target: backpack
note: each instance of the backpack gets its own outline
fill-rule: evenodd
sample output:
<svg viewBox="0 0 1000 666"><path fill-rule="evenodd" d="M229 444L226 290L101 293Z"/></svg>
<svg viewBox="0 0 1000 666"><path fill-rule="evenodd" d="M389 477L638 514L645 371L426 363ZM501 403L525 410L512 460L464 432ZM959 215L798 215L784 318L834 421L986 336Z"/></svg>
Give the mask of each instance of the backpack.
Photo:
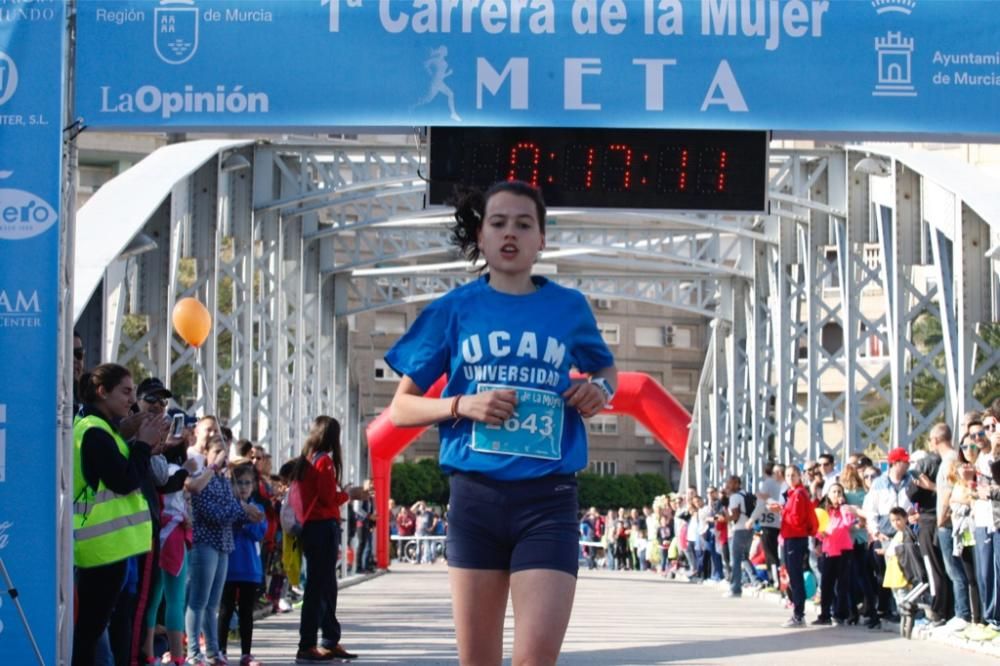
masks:
<svg viewBox="0 0 1000 666"><path fill-rule="evenodd" d="M302 505L301 489L300 482L296 480L291 483L288 492L279 512L279 519L284 533L297 537L301 534L303 524L309 517L319 497L314 497L307 511Z"/></svg>
<svg viewBox="0 0 1000 666"><path fill-rule="evenodd" d="M741 519L747 519L754 514L757 503L757 498L755 494L745 491L739 491L743 498L745 513L746 514L741 516Z"/></svg>
<svg viewBox="0 0 1000 666"><path fill-rule="evenodd" d="M293 536L299 536L302 530L302 526L297 519L293 502L300 504L299 493L299 489L297 483L293 482L285 499L281 504L279 516L281 527L284 533Z"/></svg>

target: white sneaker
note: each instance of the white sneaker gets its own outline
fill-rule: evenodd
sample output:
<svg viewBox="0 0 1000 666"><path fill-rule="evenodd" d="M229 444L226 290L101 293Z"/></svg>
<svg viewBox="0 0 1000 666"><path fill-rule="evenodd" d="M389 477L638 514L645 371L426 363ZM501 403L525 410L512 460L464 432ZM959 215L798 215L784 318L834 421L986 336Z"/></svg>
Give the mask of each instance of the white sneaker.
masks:
<svg viewBox="0 0 1000 666"><path fill-rule="evenodd" d="M741 596L743 595L734 593L732 590L727 590L724 594L723 592L722 598L741 598Z"/></svg>
<svg viewBox="0 0 1000 666"><path fill-rule="evenodd" d="M960 617L957 616L950 619L944 626L949 632L958 632L962 631L968 627L969 623Z"/></svg>
<svg viewBox="0 0 1000 666"><path fill-rule="evenodd" d="M285 598L281 598L278 603L279 610L282 612L288 612L292 610L292 606Z"/></svg>
<svg viewBox="0 0 1000 666"><path fill-rule="evenodd" d="M800 628L805 626L804 619L793 616L790 618L781 625L782 628Z"/></svg>

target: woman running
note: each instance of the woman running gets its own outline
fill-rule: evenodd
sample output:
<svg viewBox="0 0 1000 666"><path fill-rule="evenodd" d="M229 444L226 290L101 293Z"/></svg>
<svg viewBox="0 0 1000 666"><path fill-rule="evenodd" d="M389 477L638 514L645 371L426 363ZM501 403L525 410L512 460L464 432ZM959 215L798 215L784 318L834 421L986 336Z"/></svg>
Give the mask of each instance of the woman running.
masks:
<svg viewBox="0 0 1000 666"><path fill-rule="evenodd" d="M452 476L447 552L459 657L463 664L501 664L504 617L509 593L515 613L513 663L555 663L570 617L578 569L577 488L575 473L587 465L587 436L583 420L599 413L611 399L617 379L614 360L600 334L585 296L530 273L545 244L545 205L538 190L520 181L498 182L484 194L470 192L457 201L453 239L471 262L484 257L488 273L429 305L385 358L402 378L390 408L392 421L399 427L439 424L441 467ZM427 398L422 395L442 373L449 377L442 398ZM570 379L571 367L589 375L589 379Z"/></svg>

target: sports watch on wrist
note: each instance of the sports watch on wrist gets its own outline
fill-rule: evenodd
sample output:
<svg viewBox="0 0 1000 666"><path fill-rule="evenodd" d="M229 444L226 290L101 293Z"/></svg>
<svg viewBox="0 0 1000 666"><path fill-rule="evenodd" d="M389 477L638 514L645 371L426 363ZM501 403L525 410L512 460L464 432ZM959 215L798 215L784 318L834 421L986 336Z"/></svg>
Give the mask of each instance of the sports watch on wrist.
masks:
<svg viewBox="0 0 1000 666"><path fill-rule="evenodd" d="M588 382L595 385L602 390L605 395L605 403L609 403L614 395L614 392L610 384L607 379L600 377L591 377Z"/></svg>

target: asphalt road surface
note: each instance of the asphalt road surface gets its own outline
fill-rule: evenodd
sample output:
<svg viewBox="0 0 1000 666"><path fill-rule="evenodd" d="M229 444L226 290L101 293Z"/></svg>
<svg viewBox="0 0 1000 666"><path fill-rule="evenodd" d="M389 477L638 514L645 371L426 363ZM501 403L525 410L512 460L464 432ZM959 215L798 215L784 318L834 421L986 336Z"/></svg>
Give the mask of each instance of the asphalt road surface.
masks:
<svg viewBox="0 0 1000 666"><path fill-rule="evenodd" d="M871 664L940 665L959 662L964 666L999 663L996 658L931 641L901 639L897 634L855 627L779 628L790 613L773 598L722 599L724 587L668 581L649 573L629 572L581 571L572 618L559 664L617 665L636 664L712 664L825 666ZM429 565L394 565L391 572L340 591L338 616L343 624L343 647L360 655L358 664L457 664L446 564ZM254 653L265 665L293 664L298 637L298 611L260 620L255 628ZM504 650L509 664L513 623L509 605ZM230 641L230 653L239 643Z"/></svg>

